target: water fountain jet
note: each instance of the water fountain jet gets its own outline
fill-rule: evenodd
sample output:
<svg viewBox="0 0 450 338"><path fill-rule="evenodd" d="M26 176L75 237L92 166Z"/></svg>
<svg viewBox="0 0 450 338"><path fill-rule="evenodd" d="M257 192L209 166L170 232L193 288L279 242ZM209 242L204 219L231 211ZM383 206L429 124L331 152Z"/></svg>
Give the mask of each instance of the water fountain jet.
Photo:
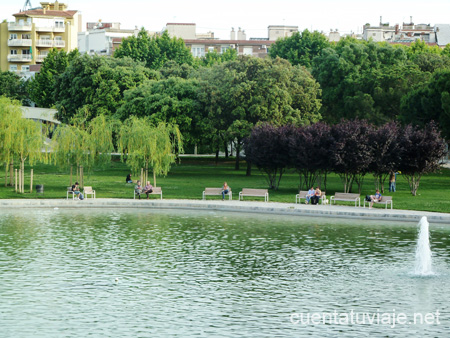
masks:
<svg viewBox="0 0 450 338"><path fill-rule="evenodd" d="M415 258L415 275L426 276L433 274L432 267L432 255L430 247L429 238L429 224L425 216L420 219L419 225L420 228L418 237L417 242Z"/></svg>

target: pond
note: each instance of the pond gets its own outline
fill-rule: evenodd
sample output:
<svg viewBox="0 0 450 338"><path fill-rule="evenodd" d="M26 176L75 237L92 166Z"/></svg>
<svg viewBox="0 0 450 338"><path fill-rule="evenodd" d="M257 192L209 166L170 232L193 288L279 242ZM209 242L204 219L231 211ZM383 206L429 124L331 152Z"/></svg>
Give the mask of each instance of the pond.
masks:
<svg viewBox="0 0 450 338"><path fill-rule="evenodd" d="M25 211L2 211L0 223L0 337L334 337L388 337L446 337L450 329L450 226L430 224L434 275L427 277L414 276L414 256L418 229L417 224L406 223L358 222L339 219L215 212L90 209L33 209Z"/></svg>

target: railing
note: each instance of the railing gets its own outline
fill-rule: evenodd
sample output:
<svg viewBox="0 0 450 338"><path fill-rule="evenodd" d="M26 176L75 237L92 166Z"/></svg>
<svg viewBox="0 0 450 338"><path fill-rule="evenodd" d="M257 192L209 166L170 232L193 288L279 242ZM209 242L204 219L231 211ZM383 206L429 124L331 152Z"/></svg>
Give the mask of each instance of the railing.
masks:
<svg viewBox="0 0 450 338"><path fill-rule="evenodd" d="M62 33L65 32L65 27L64 25L62 26L56 26L53 28L53 32L58 32Z"/></svg>
<svg viewBox="0 0 450 338"><path fill-rule="evenodd" d="M44 26L40 27L36 26L36 31L41 32L52 32L54 27L50 26Z"/></svg>
<svg viewBox="0 0 450 338"><path fill-rule="evenodd" d="M8 25L8 30L11 31L31 31L32 29L32 24L28 23L21 23L13 22L9 22Z"/></svg>
<svg viewBox="0 0 450 338"><path fill-rule="evenodd" d="M65 41L63 40L54 40L54 42L53 46L56 47L61 47L61 48L65 47Z"/></svg>
<svg viewBox="0 0 450 338"><path fill-rule="evenodd" d="M53 47L53 40L47 39L39 39L37 40L36 41L36 46L39 47Z"/></svg>
<svg viewBox="0 0 450 338"><path fill-rule="evenodd" d="M40 54L36 56L36 62L43 62L44 60L47 56L47 54Z"/></svg>
<svg viewBox="0 0 450 338"><path fill-rule="evenodd" d="M32 61L32 55L30 54L12 54L8 55L8 61L11 62L28 62Z"/></svg>
<svg viewBox="0 0 450 338"><path fill-rule="evenodd" d="M9 40L8 41L8 46L12 46L10 47L17 46L32 46L32 40L30 39L11 39Z"/></svg>

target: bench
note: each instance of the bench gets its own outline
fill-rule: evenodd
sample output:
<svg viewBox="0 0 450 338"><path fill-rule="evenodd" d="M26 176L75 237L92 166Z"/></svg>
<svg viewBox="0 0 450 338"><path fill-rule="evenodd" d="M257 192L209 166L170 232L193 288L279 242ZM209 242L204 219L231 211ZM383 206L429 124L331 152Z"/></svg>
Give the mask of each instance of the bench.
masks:
<svg viewBox="0 0 450 338"><path fill-rule="evenodd" d="M296 204L299 203L301 203L301 199L305 199L306 201L306 198L308 191L299 191L299 194L296 195ZM322 204L326 203L328 202L324 202L326 199L326 195L325 191L322 191L320 199Z"/></svg>
<svg viewBox="0 0 450 338"><path fill-rule="evenodd" d="M90 195L93 196L94 200L96 196L95 190L92 189L92 186L85 186L83 190L84 197L87 199L89 194Z"/></svg>
<svg viewBox="0 0 450 338"><path fill-rule="evenodd" d="M206 196L215 196L219 195L222 196L222 188L205 188L205 189L202 194L202 199L205 200L206 198ZM226 195L230 196L229 197L229 200L232 200L232 192L230 188L229 187L229 191Z"/></svg>
<svg viewBox="0 0 450 338"><path fill-rule="evenodd" d="M241 192L239 192L239 200L243 199L244 196L259 197L264 197L266 203L267 202L269 201L269 197L268 190L266 189L255 189L243 188Z"/></svg>
<svg viewBox="0 0 450 338"><path fill-rule="evenodd" d="M330 197L330 204L332 204L333 200L335 205L336 203L336 201L340 201L355 202L355 207L358 205L360 208L360 194L348 193L335 193L335 195Z"/></svg>
<svg viewBox="0 0 450 338"><path fill-rule="evenodd" d="M66 199L68 199L70 194L71 196L72 194L72 198L73 200L78 199L78 196L72 191L72 187L70 186L71 187L67 187Z"/></svg>
<svg viewBox="0 0 450 338"><path fill-rule="evenodd" d="M392 210L393 208L393 203L392 196L382 196L381 201L378 202L374 202L374 204L376 203L381 204L385 204L385 205L386 210L389 203L391 207ZM370 202L364 199L364 203L363 206L365 209L365 205L366 201L370 206Z"/></svg>
<svg viewBox="0 0 450 338"><path fill-rule="evenodd" d="M153 191L148 195L160 195L160 199L162 200L162 191L161 187L153 187ZM135 190L134 191L134 199L135 199L137 194ZM145 195L145 193L143 192L140 194Z"/></svg>

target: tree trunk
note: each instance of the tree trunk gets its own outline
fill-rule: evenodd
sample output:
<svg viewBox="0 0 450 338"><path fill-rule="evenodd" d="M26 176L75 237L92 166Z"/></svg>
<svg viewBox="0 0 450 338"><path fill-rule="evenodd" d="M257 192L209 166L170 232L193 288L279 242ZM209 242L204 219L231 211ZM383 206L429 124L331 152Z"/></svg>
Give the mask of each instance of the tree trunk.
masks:
<svg viewBox="0 0 450 338"><path fill-rule="evenodd" d="M18 173L16 168L15 170L15 191L17 194L18 186L18 179L17 175Z"/></svg>
<svg viewBox="0 0 450 338"><path fill-rule="evenodd" d="M246 176L251 176L252 169L252 165L251 161L247 161L247 167Z"/></svg>
<svg viewBox="0 0 450 338"><path fill-rule="evenodd" d="M70 186L74 185L73 184L73 177L72 179L73 173L73 166L70 166Z"/></svg>
<svg viewBox="0 0 450 338"><path fill-rule="evenodd" d="M154 170L153 171L153 177L154 183L154 187L156 187L156 174Z"/></svg>
<svg viewBox="0 0 450 338"><path fill-rule="evenodd" d="M33 169L31 169L30 180L30 193L32 193L33 181Z"/></svg>
<svg viewBox="0 0 450 338"><path fill-rule="evenodd" d="M218 165L219 155L219 151L217 148L215 158L215 165L217 166Z"/></svg>
<svg viewBox="0 0 450 338"><path fill-rule="evenodd" d="M238 140L236 143L236 155L235 170L239 170L240 168L240 143Z"/></svg>
<svg viewBox="0 0 450 338"><path fill-rule="evenodd" d="M5 161L5 187L7 187L8 175L8 165Z"/></svg>
<svg viewBox="0 0 450 338"><path fill-rule="evenodd" d="M229 156L228 148L228 144L225 140L224 142L225 154L225 158L228 158Z"/></svg>
<svg viewBox="0 0 450 338"><path fill-rule="evenodd" d="M8 185L13 186L13 181L14 171L14 167L13 160L12 158L10 165L10 184Z"/></svg>

